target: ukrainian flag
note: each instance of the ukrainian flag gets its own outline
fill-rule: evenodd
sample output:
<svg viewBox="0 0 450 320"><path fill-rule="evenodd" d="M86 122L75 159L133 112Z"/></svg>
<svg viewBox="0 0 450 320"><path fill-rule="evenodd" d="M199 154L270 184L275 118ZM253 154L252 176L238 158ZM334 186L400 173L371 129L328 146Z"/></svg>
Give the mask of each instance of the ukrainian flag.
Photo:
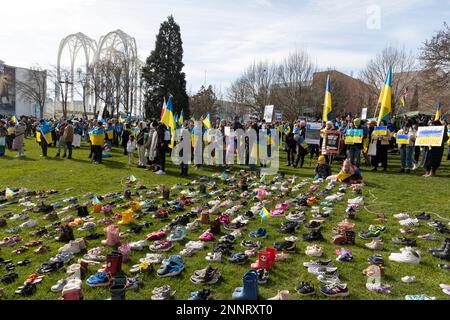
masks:
<svg viewBox="0 0 450 320"><path fill-rule="evenodd" d="M387 122L389 120L390 114L392 110L391 102L392 98L392 78L393 70L391 66L388 71L387 77L382 91L381 103L381 107L378 121L378 125L381 125L381 121L384 120Z"/></svg>
<svg viewBox="0 0 450 320"><path fill-rule="evenodd" d="M206 116L207 117L203 120L203 124L207 129L211 129L212 127L211 120L209 112Z"/></svg>
<svg viewBox="0 0 450 320"><path fill-rule="evenodd" d="M331 121L332 119L332 103L331 90L330 81L330 77L328 74L327 80L325 96L324 105L323 120L324 122Z"/></svg>
<svg viewBox="0 0 450 320"><path fill-rule="evenodd" d="M174 146L174 142L175 132L176 128L174 118L172 103L172 97L170 97L164 110L164 114L161 121L163 123L168 127L170 128L171 134L171 142L169 146L171 148L175 147Z"/></svg>
<svg viewBox="0 0 450 320"><path fill-rule="evenodd" d="M15 124L19 123L18 122L18 120L16 116L17 115L13 115L11 119L11 121Z"/></svg>
<svg viewBox="0 0 450 320"><path fill-rule="evenodd" d="M438 102L435 118L435 121L440 121L442 116L442 114L441 109L442 111L442 106L440 102Z"/></svg>
<svg viewBox="0 0 450 320"><path fill-rule="evenodd" d="M44 124L39 127L41 132L41 141L42 139L42 134L44 138L46 140L47 144L51 144L53 142L52 137L51 131L50 127L46 121Z"/></svg>
<svg viewBox="0 0 450 320"><path fill-rule="evenodd" d="M184 114L182 109L178 120L178 124L181 126L183 125L184 121Z"/></svg>
<svg viewBox="0 0 450 320"><path fill-rule="evenodd" d="M270 212L264 207L264 209L263 207L259 214L261 217L263 221L268 219L271 218Z"/></svg>

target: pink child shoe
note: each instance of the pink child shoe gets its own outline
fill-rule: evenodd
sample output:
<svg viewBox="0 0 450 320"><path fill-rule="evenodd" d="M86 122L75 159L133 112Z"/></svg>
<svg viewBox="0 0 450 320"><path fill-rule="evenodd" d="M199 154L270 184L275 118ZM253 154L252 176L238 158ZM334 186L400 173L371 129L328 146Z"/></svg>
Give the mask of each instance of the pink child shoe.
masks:
<svg viewBox="0 0 450 320"><path fill-rule="evenodd" d="M199 238L199 240L204 241L212 241L213 239L213 234L208 230L204 232Z"/></svg>

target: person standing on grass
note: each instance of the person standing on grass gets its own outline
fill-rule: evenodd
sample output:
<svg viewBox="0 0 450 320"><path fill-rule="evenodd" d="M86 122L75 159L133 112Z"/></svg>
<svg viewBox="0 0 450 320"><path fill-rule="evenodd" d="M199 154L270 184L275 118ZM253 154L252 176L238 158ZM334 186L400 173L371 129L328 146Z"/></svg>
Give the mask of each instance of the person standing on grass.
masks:
<svg viewBox="0 0 450 320"><path fill-rule="evenodd" d="M148 167L147 170L149 170L150 166L154 166L157 152L157 133L156 129L158 125L158 123L155 119L150 125L147 142L144 146L145 150L145 156Z"/></svg>
<svg viewBox="0 0 450 320"><path fill-rule="evenodd" d="M444 133L442 145L438 147L429 147L426 161L425 162L426 173L423 177L435 177L437 169L440 167L444 152L445 145L449 138L447 131L448 130L444 130ZM440 121L434 121L432 126L440 126L442 125Z"/></svg>
<svg viewBox="0 0 450 320"><path fill-rule="evenodd" d="M160 122L157 128L157 156L159 161L158 166L158 172L157 170L155 174L162 175L166 174L165 169L165 160L167 143L166 136L166 131L168 131L166 126L164 123Z"/></svg>
<svg viewBox="0 0 450 320"><path fill-rule="evenodd" d="M42 157L47 157L48 142L47 141L45 137L45 134L51 132L52 130L48 123L46 123L44 119L41 119L39 123L40 123L39 127L37 129L40 133L41 139L41 143L40 143L42 151Z"/></svg>
<svg viewBox="0 0 450 320"><path fill-rule="evenodd" d="M57 130L58 134L57 139L58 137L58 150L56 156L56 157L60 157L60 152L62 147L65 155L67 151L67 147L64 141L64 137L63 139L65 127L67 126L66 120L64 119L62 119L60 123L57 126Z"/></svg>
<svg viewBox="0 0 450 320"><path fill-rule="evenodd" d="M401 169L400 173L410 173L410 171L413 167L413 160L412 160L414 148L416 137L416 133L412 127L412 123L408 121L404 123L402 128L397 132L397 136L400 135L407 135L409 139L408 144L398 144L399 149L400 151Z"/></svg>
<svg viewBox="0 0 450 320"><path fill-rule="evenodd" d="M127 144L128 162L129 165L133 165L134 163L134 152L136 148L136 144L135 137L132 135L131 135Z"/></svg>
<svg viewBox="0 0 450 320"><path fill-rule="evenodd" d="M136 139L136 143L138 151L138 156L139 160L138 164L138 168L146 168L145 151L145 146L148 139L148 130L145 122L141 121L139 124L139 132Z"/></svg>
<svg viewBox="0 0 450 320"><path fill-rule="evenodd" d="M383 171L387 171L388 163L388 152L390 145L391 136L391 132L388 128L387 131L387 136L378 136L372 133L372 141L376 141L377 145L376 156L372 158L372 166L375 167L371 170L375 173L378 169L379 164L381 163L383 168ZM386 121L382 120L381 125L383 126L387 126Z"/></svg>
<svg viewBox="0 0 450 320"><path fill-rule="evenodd" d="M63 139L68 151L68 159L72 159L72 145L74 138L74 129L71 120L68 120L64 131L63 138ZM66 153L65 152L63 156L64 158L66 157Z"/></svg>
<svg viewBox="0 0 450 320"><path fill-rule="evenodd" d="M129 123L127 123L125 124L125 128L122 132L122 137L121 135L122 142L122 146L124 150L124 155L127 155L127 145L129 138L131 134L131 127Z"/></svg>
<svg viewBox="0 0 450 320"><path fill-rule="evenodd" d="M81 146L82 127L81 126L79 121L76 121L73 123L74 127L74 134L72 146L74 148L80 148Z"/></svg>
<svg viewBox="0 0 450 320"><path fill-rule="evenodd" d="M102 162L102 149L103 141L101 144L97 144L97 143L92 145L93 157L93 163L96 164L101 164ZM97 124L96 128L94 128L91 132L91 134L96 135L101 135L105 136L105 132L102 121L98 121Z"/></svg>
<svg viewBox="0 0 450 320"><path fill-rule="evenodd" d="M6 142L6 138L8 134L6 127L6 121L5 121L2 119L0 119L0 157L3 156L4 156L5 152Z"/></svg>
<svg viewBox="0 0 450 320"><path fill-rule="evenodd" d="M13 149L18 151L18 155L15 157L23 157L25 156L24 147L24 139L26 132L26 126L25 124L21 119L15 128L14 135L13 146L12 144Z"/></svg>
<svg viewBox="0 0 450 320"><path fill-rule="evenodd" d="M354 165L358 168L360 168L361 157L361 153L363 149L363 142L359 143L355 143L348 146L348 157L352 165ZM362 127L362 121L360 118L356 118L353 122L354 127L353 128L353 129L358 130L363 130L363 134L362 141L367 138L368 134L368 131L366 127Z"/></svg>

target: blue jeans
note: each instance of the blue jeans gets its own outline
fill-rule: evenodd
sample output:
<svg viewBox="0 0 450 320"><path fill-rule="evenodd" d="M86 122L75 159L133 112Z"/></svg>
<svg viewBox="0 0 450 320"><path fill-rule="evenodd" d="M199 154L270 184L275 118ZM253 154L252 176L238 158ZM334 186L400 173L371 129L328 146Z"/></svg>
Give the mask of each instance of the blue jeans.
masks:
<svg viewBox="0 0 450 320"><path fill-rule="evenodd" d="M412 167L412 161L413 147L409 146L402 146L400 149L400 155L401 165L402 169L411 169Z"/></svg>
<svg viewBox="0 0 450 320"><path fill-rule="evenodd" d="M361 153L361 149L358 147L354 145L350 145L349 148L349 156L350 162L354 165L359 168L360 166Z"/></svg>

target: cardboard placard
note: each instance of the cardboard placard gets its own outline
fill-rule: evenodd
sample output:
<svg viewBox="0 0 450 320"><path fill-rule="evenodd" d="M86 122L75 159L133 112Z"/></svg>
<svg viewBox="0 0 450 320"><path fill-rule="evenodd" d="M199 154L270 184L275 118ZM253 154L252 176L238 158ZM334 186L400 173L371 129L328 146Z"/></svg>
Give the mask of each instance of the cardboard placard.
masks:
<svg viewBox="0 0 450 320"><path fill-rule="evenodd" d="M363 137L364 134L363 129L350 129L346 131L345 142L346 145L349 145L362 143Z"/></svg>
<svg viewBox="0 0 450 320"><path fill-rule="evenodd" d="M427 127L419 127L415 144L415 146L423 146L440 147L442 144L443 139L444 131L447 128L444 126L435 126L433 127L429 126Z"/></svg>
<svg viewBox="0 0 450 320"><path fill-rule="evenodd" d="M338 154L340 153L340 149L341 133L340 131L325 131L325 143L326 153L327 155Z"/></svg>
<svg viewBox="0 0 450 320"><path fill-rule="evenodd" d="M378 126L374 128L373 134L377 135L378 136L388 136L388 130L387 126Z"/></svg>
<svg viewBox="0 0 450 320"><path fill-rule="evenodd" d="M367 118L368 108L363 108L362 111L361 119L363 120L367 120Z"/></svg>
<svg viewBox="0 0 450 320"><path fill-rule="evenodd" d="M403 134L401 135L397 135L396 140L397 144L402 145L409 145L410 141L410 138L408 134Z"/></svg>
<svg viewBox="0 0 450 320"><path fill-rule="evenodd" d="M271 123L273 118L274 106L275 105L267 105L266 107L265 105L264 118L265 122L267 123Z"/></svg>
<svg viewBox="0 0 450 320"><path fill-rule="evenodd" d="M306 125L305 141L306 143L312 145L320 145L320 141L322 125L321 123L310 123Z"/></svg>

